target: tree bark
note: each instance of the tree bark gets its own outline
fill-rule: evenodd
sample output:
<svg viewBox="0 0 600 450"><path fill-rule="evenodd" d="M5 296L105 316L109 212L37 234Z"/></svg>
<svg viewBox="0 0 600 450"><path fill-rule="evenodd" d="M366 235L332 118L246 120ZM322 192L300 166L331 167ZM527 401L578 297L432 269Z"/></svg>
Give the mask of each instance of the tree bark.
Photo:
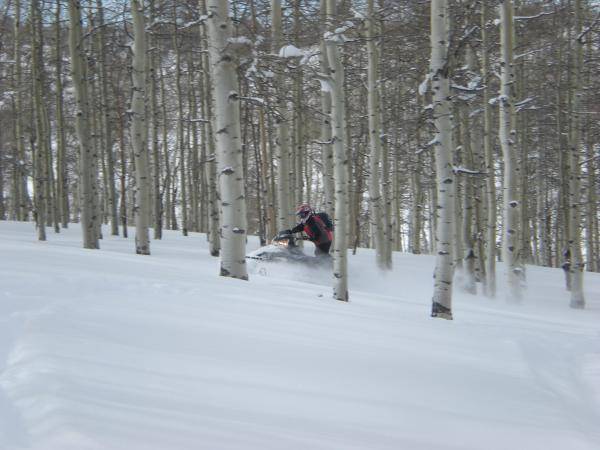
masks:
<svg viewBox="0 0 600 450"><path fill-rule="evenodd" d="M203 110L204 117L208 118L207 122L204 124L205 136L207 143L207 152L205 166L205 174L207 181L208 193L208 230L209 252L212 256L216 257L220 256L221 246L220 224L219 197L217 186L217 166L216 157L215 138L213 125L214 121L213 106L213 94L212 90L213 86L208 51L208 46L207 27L203 26L201 30L205 48L203 54L204 79ZM201 13L207 16L206 4L205 0L201 0Z"/></svg>
<svg viewBox="0 0 600 450"><path fill-rule="evenodd" d="M108 207L110 216L111 228L111 235L117 236L119 233L118 228L119 222L117 204L117 197L115 181L115 158L113 148L113 139L112 130L114 121L112 120L111 107L109 102L108 87L107 59L106 54L106 30L104 24L104 8L102 0L97 0L96 4L98 12L99 27L98 34L99 43L100 73L101 80L100 89L103 117L102 125L104 137L107 171L107 178L108 192L104 194L108 196Z"/></svg>
<svg viewBox="0 0 600 450"><path fill-rule="evenodd" d="M344 83L344 68L342 64L339 48L341 38L334 33L329 32L324 36L330 67L330 86L332 102L332 113L331 117L332 125L333 161L335 196L335 236L333 246L333 272L334 278L333 295L336 300L349 302L347 260L348 240L348 222L349 210L348 187L348 156L346 144L346 121ZM335 0L327 0L327 16L332 19L335 8Z"/></svg>
<svg viewBox="0 0 600 450"><path fill-rule="evenodd" d="M248 276L245 258L245 248L247 228L246 223L246 209L243 174L243 165L239 111L238 83L235 64L236 58L228 42L232 35L232 26L227 3L219 0L209 0L207 27L208 32L210 67L214 84L213 97L214 95L217 153L219 186L221 197L221 238L222 249L221 254L220 275L247 280Z"/></svg>
<svg viewBox="0 0 600 450"><path fill-rule="evenodd" d="M285 82L282 71L282 66L277 71L274 82L275 86L276 104L277 114L275 120L277 131L276 145L277 171L278 178L277 189L278 204L277 225L279 230L291 228L292 222L292 210L290 186L290 144L287 94L285 87ZM272 28L272 50L274 54L278 54L283 44L281 0L271 0Z"/></svg>
<svg viewBox="0 0 600 450"><path fill-rule="evenodd" d="M61 11L61 2L57 2L56 11L56 30L55 34L56 44L56 65L55 69L56 75L56 119L57 175L57 186L58 212L60 219L63 228L67 228L70 214L69 207L68 177L66 163L66 152L64 122L64 103L62 73L62 66Z"/></svg>
<svg viewBox="0 0 600 450"><path fill-rule="evenodd" d="M437 218L436 231L436 249L437 253L434 280L434 292L432 302L432 316L452 320L452 309L453 257L452 238L455 224L454 209L454 190L455 178L452 168L452 156L454 148L452 130L452 107L450 103L450 91L448 57L448 49L450 38L448 0L431 0L431 49L430 76L433 92L433 113L436 132L434 144L437 182L437 201L435 205Z"/></svg>
<svg viewBox="0 0 600 450"><path fill-rule="evenodd" d="M513 5L512 0L503 0L499 7L501 26L501 73L499 125L499 138L503 156L504 166L503 199L503 260L506 266L506 279L508 288L507 299L511 301L519 301L522 295L521 288L521 283L523 272L520 262L519 235L519 219L520 209L517 184L518 184L518 171L515 152L516 138L513 87L515 82L513 58Z"/></svg>
<svg viewBox="0 0 600 450"><path fill-rule="evenodd" d="M161 50L157 49L158 41L153 34L151 40L153 49L150 56L150 113L152 121L152 133L151 131L152 147L153 183L153 235L154 239L162 239L163 223L163 214L161 184L161 160L159 140L159 127L160 123L158 101L157 74L157 53ZM152 24L156 18L155 4L155 0L150 0L150 20Z"/></svg>
<svg viewBox="0 0 600 450"><path fill-rule="evenodd" d="M16 180L15 185L15 192L17 208L17 220L22 221L28 221L30 200L28 192L27 179L27 174L25 162L26 157L25 152L23 125L22 74L22 65L21 58L22 54L21 27L21 0L15 0L14 41L14 52L15 66L14 81L16 94L15 97L15 131L16 147L15 176Z"/></svg>
<svg viewBox="0 0 600 450"><path fill-rule="evenodd" d="M386 262L386 258L384 232L383 199L380 180L382 147L381 142L380 103L377 85L379 81L379 64L376 44L374 0L368 0L368 15L366 24L367 28L366 33L368 62L367 77L369 138L370 160L369 195L369 202L370 210L369 215L371 230L374 234L376 261L377 265L380 270L388 269Z"/></svg>
<svg viewBox="0 0 600 450"><path fill-rule="evenodd" d="M42 64L41 28L39 24L41 20L41 14L39 6L39 0L33 0L31 4L31 16L33 40L31 61L32 65L34 105L35 127L35 147L32 144L34 180L34 213L39 241L46 241L47 197L47 193L46 186L48 178L46 160L48 151L45 131L44 116L43 81L41 64Z"/></svg>
<svg viewBox="0 0 600 450"><path fill-rule="evenodd" d="M324 210L333 217L334 215L334 190L333 167L333 155L331 142L332 136L331 113L331 92L328 83L321 83L321 110L322 114L321 125L321 143L322 149L321 153L324 200ZM330 70L325 41L321 39L320 46L320 69L323 74L328 74ZM320 18L322 26L322 32L324 33L326 29L327 15L327 1L321 0L320 5Z"/></svg>
<svg viewBox="0 0 600 450"><path fill-rule="evenodd" d="M92 170L93 160L93 151L89 125L90 115L87 80L87 69L81 27L81 8L79 0L69 0L69 15L70 19L69 44L71 59L71 68L76 100L76 128L80 151L79 158L79 184L80 194L81 222L83 233L83 247L90 249L99 249L99 242L95 227L94 194L93 184L95 179Z"/></svg>
<svg viewBox="0 0 600 450"><path fill-rule="evenodd" d="M569 168L569 232L568 241L570 258L571 291L570 308L583 309L585 305L585 299L583 285L585 262L583 258L581 244L581 203L582 199L581 190L581 175L580 152L581 130L582 121L581 112L582 82L583 50L583 42L577 38L582 33L582 21L581 0L574 0L575 13L574 54L574 60L571 66L572 73L571 78L571 100L569 146L568 164Z"/></svg>
<svg viewBox="0 0 600 450"><path fill-rule="evenodd" d="M146 59L147 41L145 29L145 20L142 0L131 0L131 10L133 21L134 41L132 47L133 54L132 69L132 77L131 126L130 130L135 164L136 185L137 189L135 197L137 203L135 207L136 217L136 235L135 240L136 254L150 255L149 225L151 212L150 191L150 171L148 159L146 110L145 106L146 94Z"/></svg>
<svg viewBox="0 0 600 450"><path fill-rule="evenodd" d="M177 106L177 147L179 154L180 183L181 215L181 229L184 236L188 236L188 210L187 206L186 171L187 164L186 161L186 147L184 139L183 120L184 122L183 101L183 96L181 82L181 51L179 47L176 9L174 3L174 12L175 30L173 36L173 45L175 49L176 61L176 84Z"/></svg>
<svg viewBox="0 0 600 450"><path fill-rule="evenodd" d="M489 102L490 98L490 71L488 53L488 47L489 43L487 27L488 18L487 9L487 2L481 2L481 37L482 41L481 50L481 66L483 89L483 115L484 119L483 144L486 172L487 172L486 183L486 190L487 221L485 240L487 244L485 264L485 270L486 274L485 283L485 294L492 298L496 296L496 230L497 216L496 193L495 161L491 135L492 131L492 123L491 110Z"/></svg>

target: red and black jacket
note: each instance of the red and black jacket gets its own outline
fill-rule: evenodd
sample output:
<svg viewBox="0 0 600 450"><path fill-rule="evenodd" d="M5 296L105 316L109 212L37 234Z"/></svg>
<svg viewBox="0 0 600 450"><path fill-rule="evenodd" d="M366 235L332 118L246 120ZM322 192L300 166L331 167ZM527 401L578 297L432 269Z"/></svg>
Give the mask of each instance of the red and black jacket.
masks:
<svg viewBox="0 0 600 450"><path fill-rule="evenodd" d="M319 215L313 213L305 222L299 224L290 231L293 233L304 231L310 240L317 245L327 244L331 242L333 238L333 232L329 230Z"/></svg>

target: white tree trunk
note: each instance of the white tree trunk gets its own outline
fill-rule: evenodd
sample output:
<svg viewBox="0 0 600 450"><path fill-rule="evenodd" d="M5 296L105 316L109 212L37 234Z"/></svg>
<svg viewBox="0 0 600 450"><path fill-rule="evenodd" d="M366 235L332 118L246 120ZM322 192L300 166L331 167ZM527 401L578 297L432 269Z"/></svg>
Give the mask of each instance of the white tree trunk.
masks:
<svg viewBox="0 0 600 450"><path fill-rule="evenodd" d="M331 93L327 84L323 82L321 92L321 103L322 121L321 125L322 159L322 171L325 211L334 217L334 190L333 167L333 157L331 141L332 137L331 116ZM330 70L325 42L323 39L320 44L320 66L322 74L328 74ZM325 30L327 6L326 0L321 0L321 21Z"/></svg>
<svg viewBox="0 0 600 450"><path fill-rule="evenodd" d="M80 220L83 232L83 248L94 249L100 248L95 225L94 196L93 184L96 180L92 171L93 159L93 145L90 133L89 123L90 117L89 113L90 109L88 95L86 57L84 51L81 27L81 6L79 0L69 0L69 15L70 19L69 42L71 61L71 70L76 102L76 118L75 122L80 151L79 158L79 185L81 216Z"/></svg>
<svg viewBox="0 0 600 450"><path fill-rule="evenodd" d="M484 125L483 143L486 169L487 173L486 182L487 221L486 236L487 248L485 264L485 292L488 297L496 297L496 225L497 219L495 161L491 136L492 125L491 110L489 103L490 97L490 93L489 82L490 80L488 55L487 50L488 43L487 24L487 11L486 2L482 2L481 11L482 42L481 51L481 67L484 90L483 91Z"/></svg>
<svg viewBox="0 0 600 450"><path fill-rule="evenodd" d="M208 153L205 165L205 175L207 180L208 214L208 230L209 252L212 256L219 257L221 246L219 229L220 225L219 202L217 189L216 168L216 157L215 140L213 124L213 120L208 120L204 125L204 135L207 142ZM205 48L202 56L203 60L202 65L204 69L204 87L202 105L203 105L202 112L204 117L213 118L212 88L213 84L209 68L210 64L208 56L207 31L206 26L202 26L202 35ZM206 15L207 13L205 0L201 0L200 4L201 8L201 14Z"/></svg>
<svg viewBox="0 0 600 450"><path fill-rule="evenodd" d="M64 126L64 109L62 71L63 58L62 51L61 3L57 1L56 10L56 26L55 37L56 59L55 71L56 85L56 95L55 99L56 107L56 123L57 183L57 194L59 209L60 220L63 228L67 228L69 220L69 207L68 184L66 158L66 137Z"/></svg>
<svg viewBox="0 0 600 450"><path fill-rule="evenodd" d="M37 25L42 21L39 5L39 0L33 0L31 3L31 18L33 41L31 60L33 83L33 105L35 121L35 147L32 142L34 182L33 184L34 192L34 204L35 220L38 233L38 240L42 241L46 240L47 199L46 194L47 173L46 172L46 156L48 151L45 133L44 116L43 86L41 44L41 27Z"/></svg>
<svg viewBox="0 0 600 450"><path fill-rule="evenodd" d="M581 186L580 144L581 136L581 113L582 77L581 73L583 62L583 44L579 39L575 39L574 44L575 48L571 92L572 96L570 117L571 123L569 145L569 163L570 167L569 176L569 248L571 256L570 270L571 276L571 290L570 307L580 309L585 308L585 300L583 288L583 281L585 264L582 253L581 236L581 203L582 199ZM582 31L582 21L581 0L574 0L576 24L574 36L579 36Z"/></svg>
<svg viewBox="0 0 600 450"><path fill-rule="evenodd" d="M229 16L228 3L220 0L209 0L207 26L209 42L209 57L214 88L213 92L215 112L217 155L217 170L221 199L221 256L220 275L247 280L248 276L245 258L246 228L246 208L244 188L241 133L240 128L238 82L235 64L236 58L228 41L232 36L232 23Z"/></svg>
<svg viewBox="0 0 600 450"><path fill-rule="evenodd" d="M522 268L520 267L518 241L519 243L519 199L517 189L518 178L517 173L515 150L515 143L516 135L513 91L515 79L513 61L513 5L512 0L503 0L499 6L501 25L500 33L501 45L501 73L499 125L499 139L503 154L504 168L503 197L503 258L506 268L506 279L508 287L508 300L517 301L521 299L521 282Z"/></svg>
<svg viewBox="0 0 600 450"><path fill-rule="evenodd" d="M370 161L369 193L370 219L371 230L374 234L377 267L382 270L387 268L384 233L384 222L380 175L381 169L380 164L382 151L381 140L380 107L378 94L379 70L378 55L376 45L374 5L374 0L368 0L368 12L366 36L367 42L368 69L367 71L368 113Z"/></svg>
<svg viewBox="0 0 600 450"><path fill-rule="evenodd" d="M111 108L109 104L108 81L106 49L106 30L104 18L104 8L102 0L97 0L96 4L99 21L99 27L102 27L98 32L99 48L99 58L101 82L100 86L101 90L101 99L103 111L103 130L107 164L108 194L108 205L110 210L111 224L111 235L118 236L118 227L117 196L115 182L115 159L113 149L113 139L111 117Z"/></svg>
<svg viewBox="0 0 600 450"><path fill-rule="evenodd" d="M188 146L184 138L184 122L185 120L183 108L183 92L181 80L181 74L182 70L181 63L181 42L178 35L177 24L172 38L173 46L175 47L176 75L177 119L177 148L179 152L179 172L180 176L179 181L181 205L181 229L184 236L188 236L188 216L187 193L186 183L187 178L186 173L187 169L186 150L188 150ZM173 15L176 21L176 5L174 2L173 7L174 11Z"/></svg>
<svg viewBox="0 0 600 450"><path fill-rule="evenodd" d="M276 119L277 135L276 143L278 164L277 169L278 178L277 189L278 208L277 223L279 230L291 228L293 216L290 187L290 143L288 109L287 94L285 87L285 83L282 71L283 65L277 71L275 78L275 84L277 111ZM283 44L281 0L272 0L271 5L272 29L272 50L274 54L278 54Z"/></svg>
<svg viewBox="0 0 600 450"><path fill-rule="evenodd" d="M349 203L348 188L348 158L346 146L346 130L344 80L344 71L338 46L341 38L331 33L327 33L325 39L328 57L330 64L330 73L331 79L329 83L331 89L332 105L332 117L333 163L335 190L335 235L333 245L333 272L334 278L333 295L335 299L342 301L349 301L347 263L348 235ZM335 0L328 0L328 14L331 18L335 4Z"/></svg>
<svg viewBox="0 0 600 450"><path fill-rule="evenodd" d="M452 319L453 252L452 239L454 227L454 189L455 177L452 169L452 154L454 147L453 140L452 109L450 101L450 91L448 59L448 48L450 37L448 0L431 0L431 49L430 74L433 92L433 112L436 131L435 144L435 151L437 186L437 194L436 213L437 217L436 232L436 260L434 288L432 303L432 317L438 317L446 319Z"/></svg>
<svg viewBox="0 0 600 450"><path fill-rule="evenodd" d="M145 22L142 1L138 0L131 0L131 9L133 21L134 41L132 48L133 53L132 72L133 87L132 92L132 105L131 138L135 163L136 186L137 188L135 213L136 211L136 233L135 242L137 254L150 255L149 225L151 213L150 190L150 171L148 159L146 110L145 106L146 72L146 50L147 46L145 28Z"/></svg>
<svg viewBox="0 0 600 450"><path fill-rule="evenodd" d="M14 54L15 64L14 71L15 89L16 93L15 98L15 124L16 154L18 163L15 176L15 188L17 220L22 221L28 220L30 200L28 192L26 167L25 162L26 158L25 153L23 122L23 103L22 80L22 57L21 4L21 0L15 0L14 41Z"/></svg>

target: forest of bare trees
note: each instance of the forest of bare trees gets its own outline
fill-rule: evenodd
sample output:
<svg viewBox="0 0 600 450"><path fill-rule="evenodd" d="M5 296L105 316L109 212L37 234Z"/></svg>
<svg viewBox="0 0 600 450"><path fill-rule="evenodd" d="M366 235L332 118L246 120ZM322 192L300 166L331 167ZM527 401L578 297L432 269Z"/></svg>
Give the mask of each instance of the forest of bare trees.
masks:
<svg viewBox="0 0 600 450"><path fill-rule="evenodd" d="M128 226L136 226L132 251L151 255L151 239L161 239L163 229L206 233L212 255L221 257L221 274L247 280L244 258L247 235L258 235L263 243L294 222L294 206L305 202L335 217L333 296L348 301L347 253L358 247L376 248L376 262L382 271L392 266L392 250L437 255L432 315L452 319L452 289L495 296L498 283L506 284L512 300L518 301L526 284L528 264L562 268L573 308L584 308L583 272L600 270L600 4L592 0L184 0L4 0L0 4L0 220L35 221L38 240L79 222L86 248L102 248L102 232L128 237ZM497 270L496 261L503 261L506 273Z"/></svg>

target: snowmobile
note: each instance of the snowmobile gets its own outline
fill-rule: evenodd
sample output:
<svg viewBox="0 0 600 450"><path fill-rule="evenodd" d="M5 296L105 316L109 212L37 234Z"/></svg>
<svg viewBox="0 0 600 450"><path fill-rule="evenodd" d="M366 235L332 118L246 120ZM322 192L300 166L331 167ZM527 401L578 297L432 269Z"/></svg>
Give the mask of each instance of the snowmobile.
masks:
<svg viewBox="0 0 600 450"><path fill-rule="evenodd" d="M257 261L259 268L259 273L266 274L266 268L261 263L290 263L296 265L301 265L313 268L327 267L331 267L332 259L330 255L311 256L305 253L302 248L297 245L297 240L309 240L301 235L298 239L294 234L287 232L281 232L271 240L271 244L260 248L246 256L247 259Z"/></svg>

